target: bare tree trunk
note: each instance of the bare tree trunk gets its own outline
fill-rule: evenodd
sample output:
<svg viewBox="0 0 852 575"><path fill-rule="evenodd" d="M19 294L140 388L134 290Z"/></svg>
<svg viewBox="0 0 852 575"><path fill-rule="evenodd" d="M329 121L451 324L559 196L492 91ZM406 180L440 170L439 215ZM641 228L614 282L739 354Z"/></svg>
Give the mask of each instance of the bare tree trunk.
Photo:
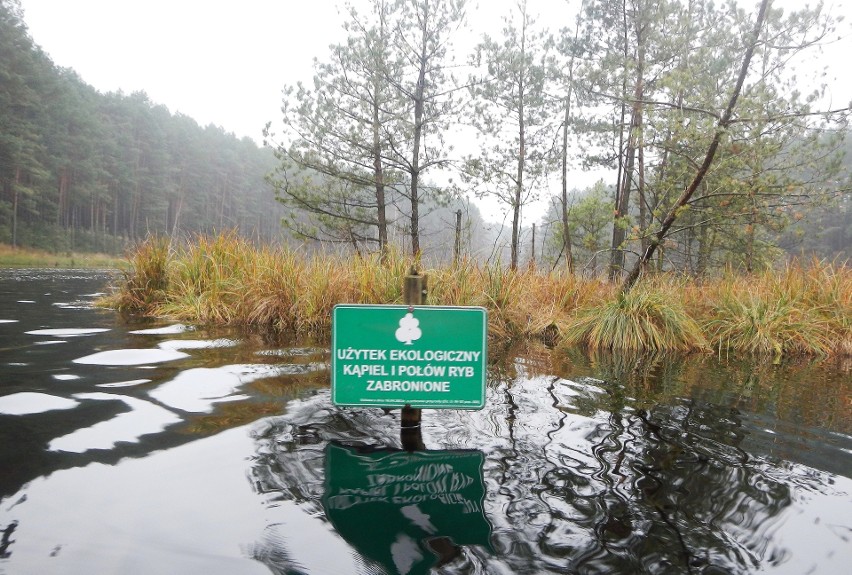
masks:
<svg viewBox="0 0 852 575"><path fill-rule="evenodd" d="M513 201L513 215L510 269L517 269L518 265L520 216L523 188L523 177L525 161L525 132L524 117L523 94L523 82L521 81L519 88L520 89L519 106L519 147L515 187L515 191Z"/></svg>
<svg viewBox="0 0 852 575"><path fill-rule="evenodd" d="M643 111L641 102L644 91L643 77L644 71L644 46L643 25L641 21L636 21L637 56L637 66L631 114L631 123L629 131L627 148L625 155L627 164L624 168L617 197L611 247L612 248L609 278L613 279L624 270L625 263L624 243L627 235L623 223L618 220L628 216L630 191L631 190L638 143L641 137ZM624 20L625 38L625 55L627 48L627 33L626 10L625 6ZM637 14L634 18L639 19L642 14Z"/></svg>
<svg viewBox="0 0 852 575"><path fill-rule="evenodd" d="M623 271L625 261L623 245L626 237L626 231L621 220L628 214L633 169L635 161L635 148L633 136L633 126L635 122L635 110L631 117L631 127L626 152L626 164L623 169L614 216L611 248L609 278L613 279Z"/></svg>
<svg viewBox="0 0 852 575"><path fill-rule="evenodd" d="M707 224L703 224L698 235L698 254L695 272L697 276L703 276L706 272L714 245L715 237L715 233L711 227Z"/></svg>
<svg viewBox="0 0 852 575"><path fill-rule="evenodd" d="M183 195L183 191L181 191L176 209L175 210L173 226L171 231L172 241L174 241L177 236L179 228L180 215L181 213L184 199Z"/></svg>
<svg viewBox="0 0 852 575"><path fill-rule="evenodd" d="M716 130L702 163L690 184L675 203L662 222L659 230L654 234L648 247L639 258L622 284L621 291L626 292L630 290L638 279L644 265L650 260L658 246L662 243L671 227L678 216L679 211L684 207L701 184L713 161L722 137L731 123L734 110L742 89L748 70L765 18L768 6L770 0L762 0L755 25L747 48L743 58L738 78L725 111L718 121Z"/></svg>
<svg viewBox="0 0 852 575"><path fill-rule="evenodd" d="M380 109L381 89L382 81L378 74L381 64L376 58L374 65L372 113L373 143L372 149L377 211L377 221L380 258L384 261L387 255L388 243L388 238L384 181L384 174L381 154L382 150L381 141L381 122L379 114ZM380 22L381 28L381 36L383 43L385 36L385 14L384 5L382 5Z"/></svg>
<svg viewBox="0 0 852 575"><path fill-rule="evenodd" d="M520 74L518 84L518 129L519 145L513 204L513 219L510 269L514 270L518 268L520 231L520 214L523 196L523 179L525 167L525 157L526 153L525 142L525 86L523 74ZM527 14L525 12L521 36L521 61L525 60Z"/></svg>
<svg viewBox="0 0 852 575"><path fill-rule="evenodd" d="M615 236L616 232L616 220L618 212L618 207L621 203L621 196L623 192L622 183L624 177L625 165L625 122L627 111L627 76L626 69L622 79L621 94L621 105L619 127L618 162L614 201L615 207L614 211L616 216L614 219L613 236ZM628 37L627 14L626 0L622 0L623 62L625 62L625 69L628 56ZM613 274L612 270L614 254L610 254L610 278ZM615 237L613 237L612 245L615 245Z"/></svg>
<svg viewBox="0 0 852 575"><path fill-rule="evenodd" d="M411 167L410 198L411 212L410 216L411 228L412 253L415 258L419 257L421 252L419 238L419 199L420 151L423 127L423 119L425 103L425 78L429 57L427 53L428 27L428 9L421 17L421 41L418 76L414 98L414 111L413 144Z"/></svg>
<svg viewBox="0 0 852 575"><path fill-rule="evenodd" d="M19 194L19 186L21 169L18 166L15 170L15 179L12 185L13 201L12 230L12 246L17 248L17 236L18 216Z"/></svg>
<svg viewBox="0 0 852 575"><path fill-rule="evenodd" d="M570 116L571 98L571 88L569 85L569 92L566 99L562 138L562 163L561 167L562 175L561 218L562 228L563 250L566 260L566 270L570 275L573 271L573 258L567 208L568 198L567 154L568 140L568 128ZM570 75L573 77L573 68Z"/></svg>
<svg viewBox="0 0 852 575"><path fill-rule="evenodd" d="M566 97L564 111L562 139L561 177L562 191L562 206L561 213L563 240L563 249L566 259L566 270L570 275L573 271L574 263L568 217L568 147L568 135L574 83L574 69L575 55L572 48L572 54L569 64L568 91ZM575 30L574 43L578 42L580 22L579 16Z"/></svg>
<svg viewBox="0 0 852 575"><path fill-rule="evenodd" d="M112 231L113 241L113 253L116 253L118 249L117 240L119 233L118 227L119 223L119 188L117 182L114 186L113 214L113 227Z"/></svg>
<svg viewBox="0 0 852 575"><path fill-rule="evenodd" d="M67 167L63 167L60 171L58 186L57 224L67 226L70 222L70 217L67 212L68 206L68 197L69 177Z"/></svg>
<svg viewBox="0 0 852 575"><path fill-rule="evenodd" d="M460 261L461 247L461 233L462 211L460 208L456 213L455 237L454 248L454 256L453 261L455 265Z"/></svg>
<svg viewBox="0 0 852 575"><path fill-rule="evenodd" d="M133 195L130 213L129 229L130 239L134 241L138 240L138 225L140 197L140 186L137 179L135 186L135 190Z"/></svg>
<svg viewBox="0 0 852 575"><path fill-rule="evenodd" d="M532 225L532 235L530 263L530 268L535 268L536 262L535 250L536 242L536 225L534 222Z"/></svg>
<svg viewBox="0 0 852 575"><path fill-rule="evenodd" d="M387 254L387 245L388 241L387 230L386 207L383 173L383 167L381 159L381 148L379 115L378 94L378 82L374 82L373 122L373 164L376 195L377 215L378 236L380 256L383 261Z"/></svg>
<svg viewBox="0 0 852 575"><path fill-rule="evenodd" d="M644 232L651 226L648 220L648 209L647 200L645 194L645 177L643 120L640 116L638 152L638 188L639 214L639 228L641 232L641 246L642 250L646 249L648 241Z"/></svg>

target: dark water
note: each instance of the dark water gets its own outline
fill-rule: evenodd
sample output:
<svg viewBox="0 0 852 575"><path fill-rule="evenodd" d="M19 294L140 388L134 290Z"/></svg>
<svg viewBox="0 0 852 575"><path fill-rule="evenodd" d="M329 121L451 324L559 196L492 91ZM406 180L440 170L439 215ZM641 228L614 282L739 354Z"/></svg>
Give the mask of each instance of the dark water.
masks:
<svg viewBox="0 0 852 575"><path fill-rule="evenodd" d="M400 452L398 412L333 407L328 388L328 355L322 344L287 345L257 334L188 328L170 323L133 323L90 305L110 277L106 272L0 271L0 547L0 574L85 573L484 573L848 573L852 558L852 389L848 363L756 365L730 358L640 358L560 352L534 347L510 350L490 367L487 407L477 412L423 410L423 453Z"/></svg>

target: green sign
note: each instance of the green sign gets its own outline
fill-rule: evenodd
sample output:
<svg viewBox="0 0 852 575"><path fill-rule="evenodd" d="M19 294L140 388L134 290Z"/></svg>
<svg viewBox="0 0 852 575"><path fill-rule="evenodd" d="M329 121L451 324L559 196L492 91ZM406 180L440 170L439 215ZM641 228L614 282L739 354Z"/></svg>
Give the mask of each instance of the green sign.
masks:
<svg viewBox="0 0 852 575"><path fill-rule="evenodd" d="M411 575L428 573L431 568L451 561L460 555L462 545L480 545L490 550L491 527L483 511L485 491L482 468L484 459L482 452L474 450L405 452L384 450L366 451L355 448L329 444L326 449L326 482L322 503L325 513L337 532L364 556L381 564L388 574Z"/></svg>
<svg viewBox="0 0 852 575"><path fill-rule="evenodd" d="M485 309L476 307L407 306L395 305L338 305L333 309L332 326L332 359L331 363L332 399L335 405L357 406L434 408L459 409L482 409L485 403L487 318Z"/></svg>

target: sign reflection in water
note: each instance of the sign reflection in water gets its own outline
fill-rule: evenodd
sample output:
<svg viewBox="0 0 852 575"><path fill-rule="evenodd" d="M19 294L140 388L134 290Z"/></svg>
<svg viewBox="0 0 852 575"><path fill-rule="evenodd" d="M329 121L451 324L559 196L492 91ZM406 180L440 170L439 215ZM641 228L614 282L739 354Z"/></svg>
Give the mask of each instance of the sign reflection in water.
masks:
<svg viewBox="0 0 852 575"><path fill-rule="evenodd" d="M322 504L326 514L338 533L366 557L378 562L390 573L405 575L428 573L431 567L445 564L460 556L460 545L478 545L489 549L491 528L483 510L485 491L482 472L484 457L481 451L436 451L406 452L396 450L348 447L332 443L326 446L326 484Z"/></svg>

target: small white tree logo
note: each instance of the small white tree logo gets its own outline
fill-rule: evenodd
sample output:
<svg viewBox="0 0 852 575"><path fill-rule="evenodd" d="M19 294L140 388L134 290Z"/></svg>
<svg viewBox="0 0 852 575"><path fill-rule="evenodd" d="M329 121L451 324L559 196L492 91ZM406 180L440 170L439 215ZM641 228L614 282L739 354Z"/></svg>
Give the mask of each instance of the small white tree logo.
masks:
<svg viewBox="0 0 852 575"><path fill-rule="evenodd" d="M413 317L413 313L407 313L399 322L399 328L395 331L395 336L398 341L403 342L407 345L412 345L413 341L418 339L422 336L422 332L419 327L419 320Z"/></svg>

